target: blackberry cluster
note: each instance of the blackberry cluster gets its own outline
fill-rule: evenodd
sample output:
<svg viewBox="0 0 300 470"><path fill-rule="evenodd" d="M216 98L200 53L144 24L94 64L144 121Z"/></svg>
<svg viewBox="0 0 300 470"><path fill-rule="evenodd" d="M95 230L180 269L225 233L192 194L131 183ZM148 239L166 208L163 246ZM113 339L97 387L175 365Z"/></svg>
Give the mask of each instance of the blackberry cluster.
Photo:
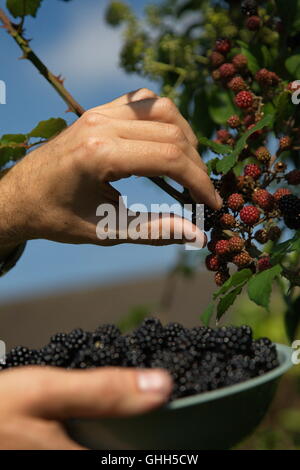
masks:
<svg viewBox="0 0 300 470"><path fill-rule="evenodd" d="M68 334L60 333L51 337L49 344L38 350L33 350L23 347L16 347L8 353L5 365L0 366L2 369L30 365L43 365L76 369L83 369L108 366L148 368L163 368L169 371L174 381L174 387L171 399L173 399L204 392L235 384L263 374L279 365L275 346L266 337L253 341L251 328L247 326L235 327L231 326L214 329L203 327L186 328L177 322L163 326L158 319L148 318L132 333L124 335L113 325L102 325L92 333L77 329Z"/></svg>

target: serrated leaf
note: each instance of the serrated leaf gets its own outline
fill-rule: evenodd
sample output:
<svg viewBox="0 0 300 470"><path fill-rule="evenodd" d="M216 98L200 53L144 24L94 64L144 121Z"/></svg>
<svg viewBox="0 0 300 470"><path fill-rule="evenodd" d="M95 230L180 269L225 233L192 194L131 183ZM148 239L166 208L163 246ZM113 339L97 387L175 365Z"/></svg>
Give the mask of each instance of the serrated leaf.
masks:
<svg viewBox="0 0 300 470"><path fill-rule="evenodd" d="M242 284L244 285L253 274L251 270L246 268L240 271L235 272L223 285L214 295L214 299L227 292L232 288L238 286Z"/></svg>
<svg viewBox="0 0 300 470"><path fill-rule="evenodd" d="M223 296L219 302L217 309L217 319L220 320L221 318L233 304L238 296L239 295L241 294L243 287L244 286L238 286L233 290L224 296Z"/></svg>
<svg viewBox="0 0 300 470"><path fill-rule="evenodd" d="M276 107L275 118L276 125L281 126L283 121L287 120L293 114L294 110L294 106L291 99L291 94L286 91L284 91L276 98L275 103Z"/></svg>
<svg viewBox="0 0 300 470"><path fill-rule="evenodd" d="M232 152L232 148L230 146L226 145L219 144L210 140L205 137L199 137L199 143L204 146L210 148L214 153L219 154L226 155Z"/></svg>
<svg viewBox="0 0 300 470"><path fill-rule="evenodd" d="M261 68L255 56L251 53L247 47L242 47L241 49L241 53L247 57L248 61L248 68L251 72L254 76L255 75L257 71Z"/></svg>
<svg viewBox="0 0 300 470"><path fill-rule="evenodd" d="M236 162L236 157L232 154L231 154L224 157L217 162L216 167L217 171L221 173L226 174L233 168Z"/></svg>
<svg viewBox="0 0 300 470"><path fill-rule="evenodd" d="M253 127L244 134L238 141L233 151L232 155L236 158L237 158L245 146L249 137L255 132L264 128L272 125L274 118L272 115L267 115L261 120Z"/></svg>
<svg viewBox="0 0 300 470"><path fill-rule="evenodd" d="M255 275L249 282L248 287L248 294L250 299L258 305L268 309L272 290L272 284L275 278L282 272L282 268L279 264L275 266L260 273Z"/></svg>
<svg viewBox="0 0 300 470"><path fill-rule="evenodd" d="M67 124L65 120L60 118L52 118L46 121L42 121L30 132L29 136L32 137L43 138L48 139L53 137L58 134L67 127Z"/></svg>
<svg viewBox="0 0 300 470"><path fill-rule="evenodd" d="M209 326L211 318L214 312L215 308L215 306L213 302L211 303L210 303L204 311L201 316L201 319L204 325L205 326Z"/></svg>
<svg viewBox="0 0 300 470"><path fill-rule="evenodd" d="M14 17L22 17L28 15L35 17L38 10L42 2L42 0L7 0L6 4L7 8Z"/></svg>

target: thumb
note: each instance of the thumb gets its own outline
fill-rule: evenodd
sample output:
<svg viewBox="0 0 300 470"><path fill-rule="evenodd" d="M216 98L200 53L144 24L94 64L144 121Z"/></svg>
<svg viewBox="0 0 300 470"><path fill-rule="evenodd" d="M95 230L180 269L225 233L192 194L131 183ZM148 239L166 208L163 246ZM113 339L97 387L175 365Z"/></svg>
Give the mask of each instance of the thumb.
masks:
<svg viewBox="0 0 300 470"><path fill-rule="evenodd" d="M172 388L172 380L167 372L159 369L140 369L104 368L85 371L62 371L49 368L43 371L39 370L39 380L43 382L43 393L38 394L39 398L32 403L32 413L41 417L60 420L72 417L89 417L130 415L148 411L165 403L170 395Z"/></svg>
<svg viewBox="0 0 300 470"><path fill-rule="evenodd" d="M189 220L173 214L167 213L141 213L140 215L134 216L128 224L127 233L127 241L138 244L143 244L161 246L175 244L188 244L197 249L205 247L207 240L206 235L195 225Z"/></svg>

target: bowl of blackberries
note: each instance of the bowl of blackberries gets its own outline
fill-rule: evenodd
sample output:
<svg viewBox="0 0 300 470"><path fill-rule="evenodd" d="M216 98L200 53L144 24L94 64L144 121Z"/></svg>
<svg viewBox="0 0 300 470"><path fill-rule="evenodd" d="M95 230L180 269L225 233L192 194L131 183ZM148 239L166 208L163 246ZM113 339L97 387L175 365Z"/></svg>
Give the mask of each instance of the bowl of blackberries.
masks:
<svg viewBox="0 0 300 470"><path fill-rule="evenodd" d="M29 365L52 366L79 369L110 366L148 368L163 368L169 371L174 381L174 388L169 403L157 410L133 417L94 419L72 419L66 423L66 428L73 439L90 449L155 450L197 450L230 449L253 431L265 415L274 395L280 377L292 366L290 347L272 343L267 337L254 340L250 326L226 326L214 329L202 326L187 328L178 323L170 323L164 326L155 318L146 318L140 326L130 333L123 335L115 325L102 325L92 332L76 329L69 333L59 333L51 337L50 343L39 350L31 350L24 347L16 347L7 354L5 368Z"/></svg>

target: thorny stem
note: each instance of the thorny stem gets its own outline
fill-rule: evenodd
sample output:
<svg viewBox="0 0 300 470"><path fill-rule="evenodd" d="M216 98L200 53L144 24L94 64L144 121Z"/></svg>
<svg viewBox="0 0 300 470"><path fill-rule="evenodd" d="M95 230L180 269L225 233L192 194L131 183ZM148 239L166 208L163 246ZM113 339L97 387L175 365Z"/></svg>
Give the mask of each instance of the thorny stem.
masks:
<svg viewBox="0 0 300 470"><path fill-rule="evenodd" d="M14 25L2 9L0 7L0 22L2 22L3 26L19 46L23 53L22 58L29 60L38 70L41 74L51 85L65 102L68 106L68 111L75 113L79 118L85 112L84 108L80 105L64 86L63 79L59 76L54 75L35 53L30 46L28 40L23 37L21 25ZM171 186L160 177L150 177L149 179L163 190L182 204L187 202L185 195Z"/></svg>

